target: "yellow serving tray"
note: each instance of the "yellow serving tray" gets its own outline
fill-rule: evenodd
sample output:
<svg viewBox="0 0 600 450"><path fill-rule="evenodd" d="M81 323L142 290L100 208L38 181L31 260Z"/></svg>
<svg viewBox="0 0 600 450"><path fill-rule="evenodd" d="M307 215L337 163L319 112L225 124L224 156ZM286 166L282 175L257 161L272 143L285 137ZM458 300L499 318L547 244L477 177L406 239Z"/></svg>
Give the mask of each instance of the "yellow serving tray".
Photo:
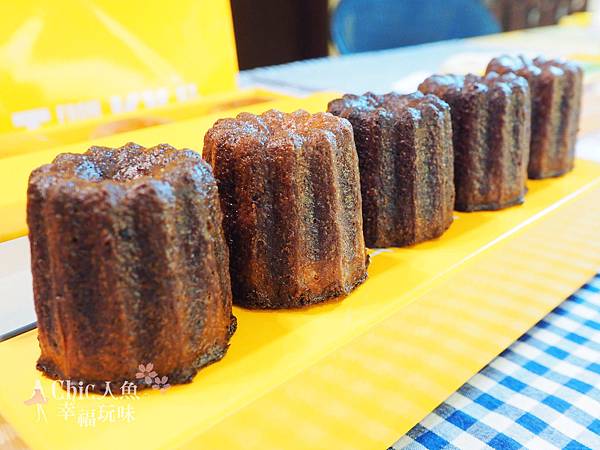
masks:
<svg viewBox="0 0 600 450"><path fill-rule="evenodd" d="M200 372L191 384L169 388L166 392L142 392L137 399L77 399L72 403L74 416L63 418L66 401L53 397L51 383L33 368L39 353L35 330L0 344L0 412L27 444L35 449L105 449L114 446L145 449L196 448L385 448L513 341L594 274L600 263L600 208L600 170L598 164L579 162L576 171L561 179L531 182L526 204L498 213L457 214L457 221L441 239L406 249L398 249L373 254L367 282L344 300L298 311L257 312L235 308L239 326L224 360ZM38 421L36 407L22 404L30 397L36 380L40 380L49 402L43 406L47 421ZM99 421L101 405L104 410L131 407L133 420ZM96 424L81 427L77 420L95 410Z"/></svg>
<svg viewBox="0 0 600 450"><path fill-rule="evenodd" d="M26 444L35 449L104 449L112 447L149 449L276 448L385 448L458 388L465 381L591 277L600 266L600 165L579 160L575 171L562 178L530 182L525 204L499 212L458 213L450 230L440 239L404 249L374 250L367 282L346 299L296 311L259 312L233 308L239 325L226 358L200 372L191 384L169 388L166 392L144 391L136 398L77 398L70 403L52 393L52 383L34 369L39 352L35 330L0 344L0 414L11 424ZM156 127L102 140L105 145L121 145L123 137L147 145L165 142L200 149L204 132L213 119L198 119ZM0 183L14 187L10 194L22 211L27 172L34 166L51 159L56 150L9 158L0 165ZM322 111L328 95L278 105L286 111L298 107ZM49 401L40 408L23 404L32 394L37 379ZM63 149L83 151L85 147L71 146ZM32 289L25 284L14 289Z"/></svg>

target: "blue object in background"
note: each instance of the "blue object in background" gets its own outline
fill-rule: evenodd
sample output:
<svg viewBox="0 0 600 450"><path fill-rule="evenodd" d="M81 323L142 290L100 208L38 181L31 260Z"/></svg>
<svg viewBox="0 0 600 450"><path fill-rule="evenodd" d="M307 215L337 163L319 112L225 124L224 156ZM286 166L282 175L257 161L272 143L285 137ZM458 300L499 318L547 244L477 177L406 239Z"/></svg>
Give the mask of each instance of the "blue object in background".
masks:
<svg viewBox="0 0 600 450"><path fill-rule="evenodd" d="M443 40L463 38L500 32L500 26L490 11L478 0L341 0L332 16L331 28L333 41L340 53L345 54L407 46Z"/></svg>

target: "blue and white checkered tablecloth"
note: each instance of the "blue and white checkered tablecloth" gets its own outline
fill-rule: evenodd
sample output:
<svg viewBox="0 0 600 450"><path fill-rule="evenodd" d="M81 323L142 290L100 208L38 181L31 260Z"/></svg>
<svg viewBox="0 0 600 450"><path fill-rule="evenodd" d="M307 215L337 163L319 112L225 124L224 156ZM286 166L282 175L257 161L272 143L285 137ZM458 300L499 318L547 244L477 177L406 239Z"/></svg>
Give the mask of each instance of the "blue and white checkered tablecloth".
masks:
<svg viewBox="0 0 600 450"><path fill-rule="evenodd" d="M600 273L593 280L559 306L470 380L428 416L394 444L392 449L521 449L600 449Z"/></svg>

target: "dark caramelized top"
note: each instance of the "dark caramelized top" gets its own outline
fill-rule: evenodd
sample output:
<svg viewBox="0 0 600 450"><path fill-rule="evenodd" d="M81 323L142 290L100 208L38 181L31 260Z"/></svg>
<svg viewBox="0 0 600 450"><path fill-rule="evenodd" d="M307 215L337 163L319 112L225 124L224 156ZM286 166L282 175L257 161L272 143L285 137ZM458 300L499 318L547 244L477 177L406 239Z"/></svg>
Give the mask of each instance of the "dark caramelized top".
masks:
<svg viewBox="0 0 600 450"><path fill-rule="evenodd" d="M358 115L363 118L374 117L382 115L390 115L397 118L401 112L407 112L414 118L420 117L426 109L431 110L443 115L448 106L444 101L433 95L425 95L420 92L416 92L408 95L402 95L395 93L389 93L382 95L377 95L370 92L368 92L360 96L349 94L344 95L341 99L337 99L330 102L327 109L334 114L343 117L349 118Z"/></svg>
<svg viewBox="0 0 600 450"><path fill-rule="evenodd" d="M502 93L509 95L516 91L528 92L528 85L527 80L513 73L499 74L495 72L491 72L483 77L474 74L460 75L434 75L428 78L419 86L419 91L427 93L431 93L444 98L448 95L453 97L457 95L463 95L473 93L495 94Z"/></svg>
<svg viewBox="0 0 600 450"><path fill-rule="evenodd" d="M305 143L311 143L323 138L335 140L342 136L352 132L351 125L346 120L327 113L322 112L311 114L303 110L298 110L292 113L284 113L277 110L270 110L260 115L256 115L249 113L241 113L235 118L219 119L207 133L205 139L220 143L235 152L263 149L267 151L276 151L280 148L292 146L296 149L302 148Z"/></svg>
<svg viewBox="0 0 600 450"><path fill-rule="evenodd" d="M512 72L517 74L530 80L539 77L562 77L568 72L576 73L582 70L576 63L555 59L550 60L540 57L533 59L528 58L522 55L514 56L503 55L499 57L492 59L488 65L487 72L507 73Z"/></svg>
<svg viewBox="0 0 600 450"><path fill-rule="evenodd" d="M129 183L145 177L160 178L167 171L186 162L196 162L201 161L200 155L191 150L178 150L167 144L160 144L151 148L146 148L134 143L129 143L119 148L98 147L94 146L82 154L64 153L57 156L52 163L38 169L37 173L43 173L56 179L100 183L104 182Z"/></svg>

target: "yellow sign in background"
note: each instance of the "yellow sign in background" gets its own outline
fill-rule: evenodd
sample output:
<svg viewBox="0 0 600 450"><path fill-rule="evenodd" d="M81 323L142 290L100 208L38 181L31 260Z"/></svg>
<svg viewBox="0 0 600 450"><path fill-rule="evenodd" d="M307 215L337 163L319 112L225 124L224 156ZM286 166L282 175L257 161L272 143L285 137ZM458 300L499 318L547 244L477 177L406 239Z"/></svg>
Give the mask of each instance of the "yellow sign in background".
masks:
<svg viewBox="0 0 600 450"><path fill-rule="evenodd" d="M228 0L179 0L172 2L153 0L52 0L22 0L1 3L0 22L0 132L37 129L57 124L64 124L186 101L208 94L234 90L237 67L233 29Z"/></svg>

